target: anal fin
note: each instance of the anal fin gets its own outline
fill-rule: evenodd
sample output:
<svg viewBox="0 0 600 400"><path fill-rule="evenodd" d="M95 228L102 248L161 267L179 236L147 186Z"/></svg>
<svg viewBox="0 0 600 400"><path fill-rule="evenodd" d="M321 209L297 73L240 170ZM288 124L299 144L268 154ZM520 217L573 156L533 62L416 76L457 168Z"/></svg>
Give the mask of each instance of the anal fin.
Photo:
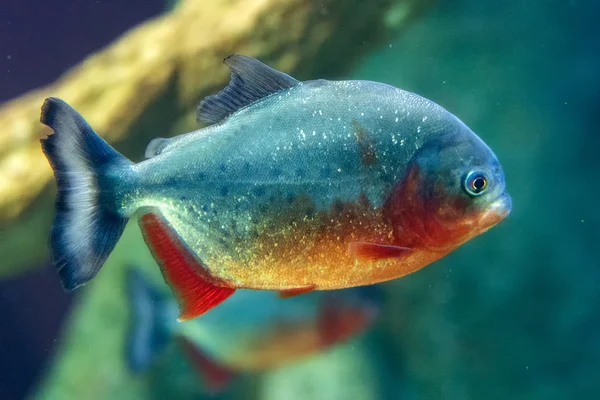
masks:
<svg viewBox="0 0 600 400"><path fill-rule="evenodd" d="M374 320L377 314L377 310L366 304L346 304L339 296L339 294L329 294L329 296L324 296L318 320L322 342L323 346L330 346L348 339L354 335L365 330ZM344 289L347 290L356 290L354 289Z"/></svg>
<svg viewBox="0 0 600 400"><path fill-rule="evenodd" d="M235 376L234 372L228 368L217 363L208 357L192 342L184 336L177 336L176 340L185 356L197 372L202 378L209 390L214 393L222 391Z"/></svg>
<svg viewBox="0 0 600 400"><path fill-rule="evenodd" d="M307 285L307 286L296 288L280 290L279 293L279 297L282 298L288 298L300 295L306 293L310 292L316 289L316 285Z"/></svg>
<svg viewBox="0 0 600 400"><path fill-rule="evenodd" d="M186 247L177 234L162 217L155 213L146 213L140 219L140 226L145 240L152 252L155 259L159 265L165 281L173 291L178 301L180 309L179 321L184 321L201 315L225 300L235 292L235 288L230 287L218 279L213 277L209 273Z"/></svg>

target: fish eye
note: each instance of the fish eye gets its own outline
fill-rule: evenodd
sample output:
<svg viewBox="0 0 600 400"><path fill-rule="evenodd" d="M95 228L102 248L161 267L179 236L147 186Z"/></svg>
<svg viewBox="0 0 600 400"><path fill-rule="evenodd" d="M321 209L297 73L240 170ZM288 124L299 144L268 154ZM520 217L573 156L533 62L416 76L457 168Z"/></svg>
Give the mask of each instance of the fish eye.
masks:
<svg viewBox="0 0 600 400"><path fill-rule="evenodd" d="M474 196L478 196L482 194L487 190L488 184L488 179L483 173L479 172L470 172L467 176L464 182L464 188L469 195Z"/></svg>

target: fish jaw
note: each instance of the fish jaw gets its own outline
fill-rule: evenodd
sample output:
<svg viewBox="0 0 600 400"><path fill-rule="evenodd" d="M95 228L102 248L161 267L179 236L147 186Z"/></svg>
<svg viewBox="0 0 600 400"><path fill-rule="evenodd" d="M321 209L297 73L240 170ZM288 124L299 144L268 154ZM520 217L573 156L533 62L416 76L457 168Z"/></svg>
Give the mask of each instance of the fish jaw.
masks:
<svg viewBox="0 0 600 400"><path fill-rule="evenodd" d="M510 214L512 207L512 202L511 198L508 194L504 193L490 204L489 208L479 216L476 218L464 221L466 227L472 226L468 233L461 237L453 243L449 244L447 248L443 250L443 254L440 258L477 236L481 235L489 230L506 218Z"/></svg>
<svg viewBox="0 0 600 400"><path fill-rule="evenodd" d="M500 222L504 219L510 214L512 207L512 199L508 194L504 193L496 200L492 203L487 211L483 214L479 220L478 224L481 228L481 233L482 233L494 226Z"/></svg>

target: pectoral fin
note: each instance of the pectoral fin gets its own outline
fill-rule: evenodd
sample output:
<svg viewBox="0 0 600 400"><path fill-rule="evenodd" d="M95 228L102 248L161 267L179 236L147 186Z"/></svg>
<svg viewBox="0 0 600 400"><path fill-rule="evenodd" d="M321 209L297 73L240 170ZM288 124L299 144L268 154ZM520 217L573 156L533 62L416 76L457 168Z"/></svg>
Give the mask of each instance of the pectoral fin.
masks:
<svg viewBox="0 0 600 400"><path fill-rule="evenodd" d="M140 224L144 238L160 268L165 280L176 296L180 309L179 321L191 319L201 315L225 300L235 292L235 288L229 286L224 282L210 275L210 274L187 248L177 234L158 212L144 214L140 219Z"/></svg>
<svg viewBox="0 0 600 400"><path fill-rule="evenodd" d="M409 248L391 245L385 245L373 243L361 242L351 242L348 247L348 252L350 256L360 260L369 261L374 261L392 258L400 258L413 250Z"/></svg>

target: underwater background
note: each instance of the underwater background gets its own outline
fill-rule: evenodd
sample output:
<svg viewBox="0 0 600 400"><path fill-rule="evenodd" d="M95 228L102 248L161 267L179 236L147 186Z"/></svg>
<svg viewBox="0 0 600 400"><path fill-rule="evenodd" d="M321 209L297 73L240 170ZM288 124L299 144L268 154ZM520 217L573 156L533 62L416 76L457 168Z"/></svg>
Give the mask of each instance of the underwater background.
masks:
<svg viewBox="0 0 600 400"><path fill-rule="evenodd" d="M600 242L598 136L600 117L600 5L594 1L552 0L535 2L378 0L362 1L263 0L259 1L224 0L140 1L117 2L60 0L42 3L30 0L3 4L0 14L0 209L0 399L165 399L169 398L286 399L595 399L600 397L600 262L596 251ZM380 317L367 332L333 348L272 371L244 375L221 394L211 396L175 346L169 346L148 372L132 374L124 358L130 313L126 298L124 265L135 263L160 284L160 272L132 221L97 280L72 294L64 293L48 260L46 243L53 213L54 183L39 146L39 109L45 97L53 94L73 103L116 148L134 161L141 160L147 142L154 137L179 134L193 129L195 103L225 86L229 74L220 61L233 52L259 58L300 79L364 79L388 83L431 99L459 117L489 144L502 162L513 203L512 214L498 226L417 273L380 285L386 294Z"/></svg>

